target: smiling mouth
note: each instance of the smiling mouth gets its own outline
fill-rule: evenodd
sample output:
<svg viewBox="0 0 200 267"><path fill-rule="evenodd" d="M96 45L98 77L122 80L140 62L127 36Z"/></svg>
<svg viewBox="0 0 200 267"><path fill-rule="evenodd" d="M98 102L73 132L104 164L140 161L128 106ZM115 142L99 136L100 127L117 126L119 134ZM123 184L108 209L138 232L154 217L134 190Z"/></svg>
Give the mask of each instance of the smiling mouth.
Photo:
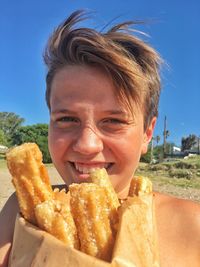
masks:
<svg viewBox="0 0 200 267"><path fill-rule="evenodd" d="M111 167L114 164L112 163L105 163L87 164L75 162L69 162L74 169L81 174L88 174L97 169L101 169L104 168L108 171Z"/></svg>

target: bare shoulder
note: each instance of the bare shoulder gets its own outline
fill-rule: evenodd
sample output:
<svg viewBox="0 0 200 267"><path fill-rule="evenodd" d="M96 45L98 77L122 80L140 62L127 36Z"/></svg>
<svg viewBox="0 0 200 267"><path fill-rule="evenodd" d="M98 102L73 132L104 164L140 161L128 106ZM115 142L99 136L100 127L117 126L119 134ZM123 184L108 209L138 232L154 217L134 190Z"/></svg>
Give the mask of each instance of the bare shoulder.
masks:
<svg viewBox="0 0 200 267"><path fill-rule="evenodd" d="M0 266L7 266L7 261L9 252L12 242L13 235L16 216L19 210L17 200L15 194L13 194L8 200L5 204L0 213Z"/></svg>
<svg viewBox="0 0 200 267"><path fill-rule="evenodd" d="M200 203L198 203L193 201L177 198L172 196L159 193L155 193L155 201L156 205L157 213L161 215L166 214L166 216L170 216L171 220L173 218L178 220L179 219L185 219L187 222L189 219L190 225L193 221L193 223L200 227Z"/></svg>
<svg viewBox="0 0 200 267"><path fill-rule="evenodd" d="M180 199L167 195L156 193L155 196L155 210L157 222L158 236L160 244L160 250L161 256L163 263L163 267L167 261L170 267L173 262L173 266L199 266L200 258L200 253L199 249L200 245L200 204L189 200ZM177 263L174 265L175 261Z"/></svg>

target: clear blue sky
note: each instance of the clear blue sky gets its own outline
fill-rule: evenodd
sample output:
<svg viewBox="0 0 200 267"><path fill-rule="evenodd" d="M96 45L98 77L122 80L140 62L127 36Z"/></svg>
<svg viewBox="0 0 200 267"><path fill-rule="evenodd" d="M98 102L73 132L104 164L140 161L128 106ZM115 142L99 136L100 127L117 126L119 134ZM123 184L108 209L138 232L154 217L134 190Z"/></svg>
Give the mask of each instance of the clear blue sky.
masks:
<svg viewBox="0 0 200 267"><path fill-rule="evenodd" d="M85 0L0 0L0 7L0 111L14 112L25 119L25 125L29 125L39 123L48 123L49 118L47 108L44 101L45 83L45 67L43 63L42 55L47 38L54 28L74 10L79 9L86 8L95 12L94 19L86 23L86 25L102 28L106 23L117 17L116 22L121 22L125 20L130 20L139 19L153 21L147 25L139 28L150 35L149 41L160 53L168 65L163 71L163 89L160 104L160 113L155 133L162 137L164 116L167 115L167 129L171 132L168 140L176 143L177 145L181 143L181 138L190 134L200 135L200 21L200 0L194 0L187 1L177 0L172 1L128 0L103 0L99 1Z"/></svg>

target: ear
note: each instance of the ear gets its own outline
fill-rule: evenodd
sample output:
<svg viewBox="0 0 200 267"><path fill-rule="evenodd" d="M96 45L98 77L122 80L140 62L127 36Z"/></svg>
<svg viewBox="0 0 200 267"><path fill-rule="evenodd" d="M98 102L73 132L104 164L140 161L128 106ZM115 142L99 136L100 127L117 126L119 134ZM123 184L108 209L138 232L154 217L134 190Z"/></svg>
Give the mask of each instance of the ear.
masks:
<svg viewBox="0 0 200 267"><path fill-rule="evenodd" d="M141 154L145 154L146 153L148 149L148 145L150 142L152 138L154 129L155 127L156 122L157 118L155 117L154 116L147 128L145 132L144 133L144 138L142 147Z"/></svg>

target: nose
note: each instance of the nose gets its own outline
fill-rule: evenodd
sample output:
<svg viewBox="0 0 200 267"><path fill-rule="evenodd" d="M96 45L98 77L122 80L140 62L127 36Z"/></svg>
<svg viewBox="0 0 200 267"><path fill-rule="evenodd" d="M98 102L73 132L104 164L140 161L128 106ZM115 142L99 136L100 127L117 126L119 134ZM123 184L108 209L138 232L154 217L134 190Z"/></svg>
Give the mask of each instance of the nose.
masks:
<svg viewBox="0 0 200 267"><path fill-rule="evenodd" d="M89 127L85 127L85 128L81 130L73 145L73 149L75 152L79 152L80 154L89 155L95 154L101 152L103 149L103 143L101 138L97 132L95 132L95 130Z"/></svg>

